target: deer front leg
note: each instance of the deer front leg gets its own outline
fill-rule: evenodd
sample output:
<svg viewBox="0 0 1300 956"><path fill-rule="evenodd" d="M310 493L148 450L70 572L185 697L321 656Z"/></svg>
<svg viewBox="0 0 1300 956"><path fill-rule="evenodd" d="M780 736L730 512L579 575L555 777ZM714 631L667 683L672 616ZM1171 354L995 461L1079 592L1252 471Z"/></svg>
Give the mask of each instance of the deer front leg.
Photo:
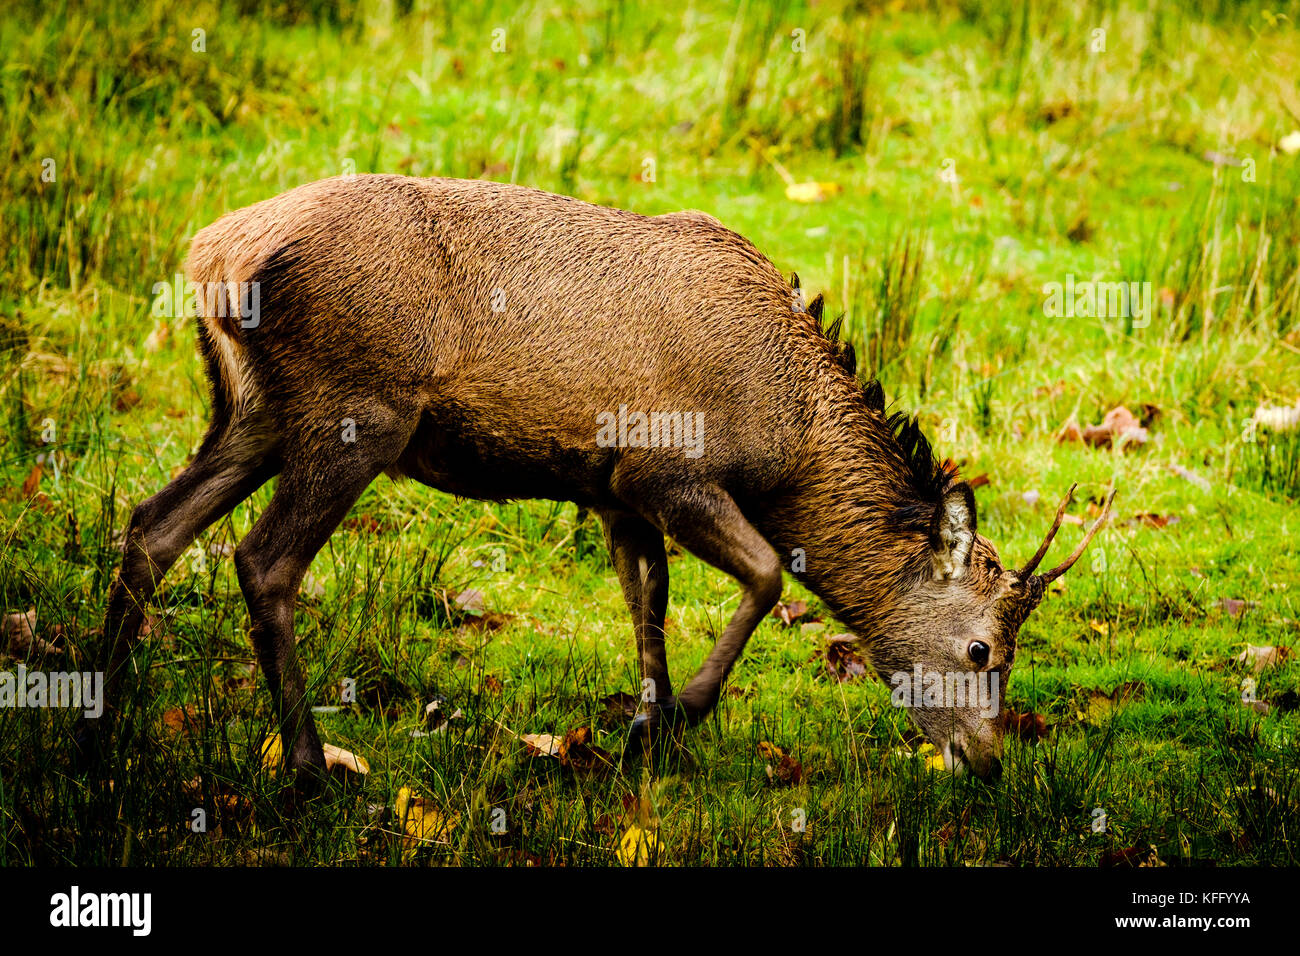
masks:
<svg viewBox="0 0 1300 956"><path fill-rule="evenodd" d="M652 736L663 724L690 727L705 719L719 700L723 683L740 656L751 633L780 598L782 583L782 566L775 551L743 515L733 499L718 487L678 489L671 502L663 503L654 516L661 527L691 553L735 578L743 588L742 600L701 668L672 702L637 716L629 742L632 748L638 747L644 735Z"/></svg>
<svg viewBox="0 0 1300 956"><path fill-rule="evenodd" d="M633 622L641 674L643 694L648 694L648 702L672 701L672 688L666 658L664 626L668 597L668 569L663 533L642 518L632 513L602 511L600 515L612 561L617 572Z"/></svg>

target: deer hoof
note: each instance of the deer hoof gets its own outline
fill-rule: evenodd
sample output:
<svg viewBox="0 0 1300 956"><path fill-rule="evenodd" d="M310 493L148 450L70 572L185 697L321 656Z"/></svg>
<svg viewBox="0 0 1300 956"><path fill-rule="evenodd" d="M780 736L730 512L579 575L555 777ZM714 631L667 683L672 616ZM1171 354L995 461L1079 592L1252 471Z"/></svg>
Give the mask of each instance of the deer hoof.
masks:
<svg viewBox="0 0 1300 956"><path fill-rule="evenodd" d="M674 700L664 700L650 706L650 709L639 713L634 717L629 728L624 754L625 758L638 758L651 751L660 743L664 731L671 731L684 722L684 714Z"/></svg>

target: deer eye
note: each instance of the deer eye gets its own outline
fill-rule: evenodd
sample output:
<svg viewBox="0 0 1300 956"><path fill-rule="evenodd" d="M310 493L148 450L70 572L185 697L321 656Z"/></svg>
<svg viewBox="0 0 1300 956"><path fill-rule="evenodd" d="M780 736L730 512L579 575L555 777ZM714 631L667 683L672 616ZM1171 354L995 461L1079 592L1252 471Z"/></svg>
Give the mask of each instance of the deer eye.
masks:
<svg viewBox="0 0 1300 956"><path fill-rule="evenodd" d="M968 646L968 655L971 661L978 666L982 667L986 665L988 661L990 650L989 646L984 642L976 640L971 642Z"/></svg>

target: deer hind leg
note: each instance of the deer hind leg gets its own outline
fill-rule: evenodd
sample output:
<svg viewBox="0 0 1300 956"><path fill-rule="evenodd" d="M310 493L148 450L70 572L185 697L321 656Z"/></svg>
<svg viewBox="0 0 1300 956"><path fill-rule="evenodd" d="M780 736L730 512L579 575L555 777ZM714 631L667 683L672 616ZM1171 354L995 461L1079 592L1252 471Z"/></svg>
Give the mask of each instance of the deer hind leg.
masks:
<svg viewBox="0 0 1300 956"><path fill-rule="evenodd" d="M720 697L722 685L741 654L751 633L781 597L782 567L776 552L746 519L733 499L718 487L708 486L678 491L670 502L662 503L654 515L659 526L691 553L735 578L743 588L742 599L701 668L672 702L636 717L628 743L635 749L661 725L694 726L710 713Z"/></svg>
<svg viewBox="0 0 1300 956"><path fill-rule="evenodd" d="M644 692L648 693L650 702L672 699L672 687L667 664L664 631L669 579L663 534L646 520L632 513L603 511L600 515L612 561L616 569L633 622L642 680Z"/></svg>
<svg viewBox="0 0 1300 956"><path fill-rule="evenodd" d="M228 513L278 471L274 434L254 415L212 428L190 465L162 490L135 508L129 521L120 569L110 588L98 664L105 676L105 709L99 720L81 719L75 737L77 759L92 764L104 757L99 747L111 726L116 694L144 620L146 606L169 568L205 529Z"/></svg>
<svg viewBox="0 0 1300 956"><path fill-rule="evenodd" d="M252 619L251 638L272 697L288 768L324 771L324 753L311 715L304 677L297 658L294 634L294 613L298 590L310 563L366 487L399 456L415 425L400 423L387 409L376 409L370 414L350 410L355 430L352 442L332 431L295 441L284 452L284 464L271 503L235 551L237 575Z"/></svg>

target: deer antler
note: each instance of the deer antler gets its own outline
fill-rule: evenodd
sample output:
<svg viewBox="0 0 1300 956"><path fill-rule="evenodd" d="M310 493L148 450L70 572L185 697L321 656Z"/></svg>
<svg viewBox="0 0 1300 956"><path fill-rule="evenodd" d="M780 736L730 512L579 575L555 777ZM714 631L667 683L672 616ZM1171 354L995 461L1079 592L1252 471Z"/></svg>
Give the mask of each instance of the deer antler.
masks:
<svg viewBox="0 0 1300 956"><path fill-rule="evenodd" d="M1083 553L1086 548L1108 517L1112 503L1117 490L1112 486L1105 500L1099 517L1073 551L1062 564L1039 576L1044 586L1049 584L1070 569ZM1060 515L1058 510L1057 524L1059 525Z"/></svg>
<svg viewBox="0 0 1300 956"><path fill-rule="evenodd" d="M1077 488L1077 482L1072 484L1066 495L1059 505L1053 522L1043 541L1034 555L1017 573L1022 580L1027 580L1031 574L1035 571L1048 550L1056 534L1060 527L1066 510L1073 498L1074 492Z"/></svg>

